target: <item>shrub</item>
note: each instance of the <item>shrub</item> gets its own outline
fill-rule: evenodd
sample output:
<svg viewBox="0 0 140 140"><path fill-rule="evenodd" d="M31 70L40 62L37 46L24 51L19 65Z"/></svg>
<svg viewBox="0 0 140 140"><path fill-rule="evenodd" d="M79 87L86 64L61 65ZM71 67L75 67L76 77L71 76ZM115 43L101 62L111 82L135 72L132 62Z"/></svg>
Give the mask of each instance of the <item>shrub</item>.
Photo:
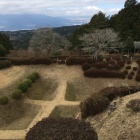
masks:
<svg viewBox="0 0 140 140"><path fill-rule="evenodd" d="M18 65L30 65L31 63L31 59L29 58L23 58L16 57L12 58L7 58L13 63L11 64Z"/></svg>
<svg viewBox="0 0 140 140"><path fill-rule="evenodd" d="M22 82L18 85L18 89L22 91L23 92L27 92L28 88L28 86L26 82Z"/></svg>
<svg viewBox="0 0 140 140"><path fill-rule="evenodd" d="M82 121L76 120L78 119L68 118L44 118L31 128L26 135L25 139L28 140L98 140L98 138L97 134L93 128L91 127L89 123Z"/></svg>
<svg viewBox="0 0 140 140"><path fill-rule="evenodd" d="M135 81L136 79L136 81L140 81L140 75L136 75Z"/></svg>
<svg viewBox="0 0 140 140"><path fill-rule="evenodd" d="M1 60L0 63L0 69L8 67L12 66L11 65L11 61L7 60Z"/></svg>
<svg viewBox="0 0 140 140"><path fill-rule="evenodd" d="M86 62L86 61L84 57L68 57L66 61L66 65L81 65Z"/></svg>
<svg viewBox="0 0 140 140"><path fill-rule="evenodd" d="M117 62L113 59L112 58L109 62L110 64L115 65L116 63Z"/></svg>
<svg viewBox="0 0 140 140"><path fill-rule="evenodd" d="M101 90L100 90L98 94L106 97L111 101L115 98L119 96L120 97L126 96L127 95L132 94L140 90L140 87L138 86L130 86L126 87L107 87Z"/></svg>
<svg viewBox="0 0 140 140"><path fill-rule="evenodd" d="M27 79L29 79L33 82L35 82L36 78L37 77L33 74L31 74L27 76Z"/></svg>
<svg viewBox="0 0 140 140"><path fill-rule="evenodd" d="M125 78L125 74L123 72L113 71L108 70L104 69L93 69L95 68L84 71L84 75L87 77L100 78Z"/></svg>
<svg viewBox="0 0 140 140"><path fill-rule="evenodd" d="M7 96L3 96L1 97L0 98L0 105L5 105L9 103L9 98Z"/></svg>
<svg viewBox="0 0 140 140"><path fill-rule="evenodd" d="M82 64L82 69L83 71L87 70L91 68L91 65L89 63L86 63Z"/></svg>
<svg viewBox="0 0 140 140"><path fill-rule="evenodd" d="M29 79L26 79L24 82L29 86L27 87L31 87L32 83L33 82Z"/></svg>
<svg viewBox="0 0 140 140"><path fill-rule="evenodd" d="M47 65L52 64L52 60L50 58L44 57L40 57L42 58L36 58L32 59L31 63L34 65L41 64L46 64Z"/></svg>
<svg viewBox="0 0 140 140"><path fill-rule="evenodd" d="M128 74L128 70L124 70L123 72L126 76Z"/></svg>
<svg viewBox="0 0 140 140"><path fill-rule="evenodd" d="M33 72L33 73L35 76L37 80L40 76L38 72Z"/></svg>
<svg viewBox="0 0 140 140"><path fill-rule="evenodd" d="M129 79L133 79L133 75L128 75L127 79L128 78Z"/></svg>
<svg viewBox="0 0 140 140"><path fill-rule="evenodd" d="M127 60L126 64L127 62L127 64L131 64L131 60Z"/></svg>
<svg viewBox="0 0 140 140"><path fill-rule="evenodd" d="M140 111L140 99L133 99L135 100L130 100L126 105L127 108L131 108L132 110L136 112L139 111Z"/></svg>
<svg viewBox="0 0 140 140"><path fill-rule="evenodd" d="M15 89L12 93L12 98L18 100L22 98L22 91L18 89Z"/></svg>
<svg viewBox="0 0 140 140"><path fill-rule="evenodd" d="M131 69L131 66L127 66L124 68L128 69Z"/></svg>
<svg viewBox="0 0 140 140"><path fill-rule="evenodd" d="M120 65L116 64L115 65L109 64L106 69L111 70L119 70L121 68Z"/></svg>
<svg viewBox="0 0 140 140"><path fill-rule="evenodd" d="M82 118L86 118L91 115L95 115L101 112L107 108L110 102L109 101L106 97L98 95L92 95L92 96L88 98L84 101L80 103L81 116Z"/></svg>
<svg viewBox="0 0 140 140"><path fill-rule="evenodd" d="M107 67L109 63L107 61L104 61L96 63L95 62L94 66L99 69L106 68Z"/></svg>
<svg viewBox="0 0 140 140"><path fill-rule="evenodd" d="M124 67L125 63L125 61L121 60L118 61L118 65L120 65L122 67Z"/></svg>
<svg viewBox="0 0 140 140"><path fill-rule="evenodd" d="M137 71L137 67L133 67L133 71Z"/></svg>
<svg viewBox="0 0 140 140"><path fill-rule="evenodd" d="M133 76L135 73L132 71L128 74L131 75Z"/></svg>

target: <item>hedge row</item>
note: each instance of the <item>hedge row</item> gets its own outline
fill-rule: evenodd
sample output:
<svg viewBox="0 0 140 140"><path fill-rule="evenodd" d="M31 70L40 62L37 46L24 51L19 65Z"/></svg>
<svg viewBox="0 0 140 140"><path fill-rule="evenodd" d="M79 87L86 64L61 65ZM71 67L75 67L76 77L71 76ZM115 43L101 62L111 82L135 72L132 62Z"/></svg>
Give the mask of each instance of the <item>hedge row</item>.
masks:
<svg viewBox="0 0 140 140"><path fill-rule="evenodd" d="M108 87L101 90L97 93L95 94L90 97L89 97L84 101L80 103L81 116L82 118L86 118L91 115L93 116L105 110L113 99L119 96L120 97L126 96L127 95L132 94L136 92L140 91L140 86L130 86L126 87Z"/></svg>
<svg viewBox="0 0 140 140"><path fill-rule="evenodd" d="M100 90L98 94L101 95L105 96L106 97L111 101L115 98L119 96L120 97L126 96L127 95L132 94L138 91L140 91L140 86L130 86L126 87L108 87L101 90Z"/></svg>
<svg viewBox="0 0 140 140"><path fill-rule="evenodd" d="M93 116L101 112L107 108L110 102L109 103L109 99L104 96L96 95L92 95L92 96L88 98L84 101L80 103L81 116L82 118L86 118L91 115Z"/></svg>
<svg viewBox="0 0 140 140"><path fill-rule="evenodd" d="M35 72L27 76L27 78L23 81L18 84L17 88L13 90L11 95L13 99L17 100L21 99L24 95L23 93L27 92L29 87L31 87L32 83L36 81L35 80L39 78L39 73L37 72ZM7 96L3 96L1 97L0 98L0 105L5 105L9 103L9 98Z"/></svg>
<svg viewBox="0 0 140 140"><path fill-rule="evenodd" d="M84 57L68 57L66 60L66 65L81 65L85 63L90 63L91 64L96 62L103 61L100 59L96 60L92 58Z"/></svg>
<svg viewBox="0 0 140 140"><path fill-rule="evenodd" d="M120 78L124 79L125 78L125 74L123 72L113 71L108 70L104 69L97 69L94 68L84 71L84 76L88 77L97 78Z"/></svg>
<svg viewBox="0 0 140 140"><path fill-rule="evenodd" d="M18 65L31 65L31 64L35 65L40 64L44 64L48 65L52 63L52 60L49 58L43 57L41 58L32 58L34 59L28 58L7 58L13 63L11 64Z"/></svg>
<svg viewBox="0 0 140 140"><path fill-rule="evenodd" d="M5 67L10 67L11 65L11 61L9 60L1 60L0 63L0 69L7 68Z"/></svg>
<svg viewBox="0 0 140 140"><path fill-rule="evenodd" d="M90 124L84 121L76 120L78 119L68 118L44 118L31 128L26 135L25 139L28 140L98 140L98 138L97 134L94 129L90 126Z"/></svg>

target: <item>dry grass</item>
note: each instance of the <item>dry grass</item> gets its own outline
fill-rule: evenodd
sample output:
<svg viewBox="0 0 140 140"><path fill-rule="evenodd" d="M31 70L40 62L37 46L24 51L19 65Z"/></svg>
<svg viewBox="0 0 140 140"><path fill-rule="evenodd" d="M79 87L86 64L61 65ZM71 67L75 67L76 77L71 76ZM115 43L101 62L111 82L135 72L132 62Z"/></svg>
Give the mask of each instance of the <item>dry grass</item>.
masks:
<svg viewBox="0 0 140 140"><path fill-rule="evenodd" d="M82 71L80 66L69 66L53 64L49 66L42 65L32 66L19 66L21 67L16 66L0 71L0 75L4 80L6 77L6 80L0 81L0 90L1 90L0 94L9 94L9 91L17 81L22 79L25 75L34 71L38 71L44 79L40 79L33 88L30 95L32 98L46 100L52 100L54 96L55 87L55 82L59 84L59 80L61 80L61 83L68 83L67 86L66 99L74 101L81 101L85 99L92 94L97 92L102 89L106 87L115 86L115 87L131 85L140 85L137 81L125 79L93 78L85 78ZM133 98L133 99L140 98L140 94L134 94L127 97L124 97L122 102L117 101L117 109L109 117L106 111L98 115L93 118L89 118L90 123L95 127L99 135L99 140L125 140L123 139L132 140L139 140L140 120L139 122L140 113L133 114L130 110L126 108L126 103ZM20 114L15 113L18 117L11 120L16 120L5 125L5 122L0 129L25 129L32 120L36 115L39 109L38 106L29 104L23 104L25 110ZM69 106L59 105L59 101L56 108L53 111L50 116L53 117L74 117L79 111L78 106L73 105ZM47 91L48 87L52 86L53 83L54 86ZM7 113L10 117L14 111L10 113ZM1 115L3 111L1 109L0 114ZM32 97L31 94L35 94ZM11 84L11 88L9 88L10 86ZM72 97L71 95L72 92ZM20 108L19 111L20 113Z"/></svg>
<svg viewBox="0 0 140 140"><path fill-rule="evenodd" d="M24 104L24 103L20 101L17 101L13 102L5 106L0 106L0 113L1 111L0 118L0 129L3 130L19 130L26 129L33 119L37 114L40 108L40 107L35 105L29 104Z"/></svg>
<svg viewBox="0 0 140 140"><path fill-rule="evenodd" d="M75 106L73 105L69 106L59 105L61 106L56 106L52 112L49 117L56 117L54 118L62 117L67 118L68 117L75 118L78 113L80 110L79 111L79 106Z"/></svg>
<svg viewBox="0 0 140 140"><path fill-rule="evenodd" d="M40 78L37 82L33 83L32 86L27 93L28 94L28 98L35 100L53 100L53 99L55 95L54 92L55 94L54 90L55 91L58 85L55 79L46 79Z"/></svg>

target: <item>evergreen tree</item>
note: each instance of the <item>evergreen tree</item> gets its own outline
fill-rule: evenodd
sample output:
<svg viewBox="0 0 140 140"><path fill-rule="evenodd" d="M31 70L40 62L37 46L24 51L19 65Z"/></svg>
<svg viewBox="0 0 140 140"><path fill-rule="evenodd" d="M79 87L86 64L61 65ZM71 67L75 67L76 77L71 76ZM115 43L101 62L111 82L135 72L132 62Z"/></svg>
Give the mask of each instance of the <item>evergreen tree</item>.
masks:
<svg viewBox="0 0 140 140"><path fill-rule="evenodd" d="M134 43L133 39L129 36L125 42L125 51L128 52L132 52L134 49Z"/></svg>
<svg viewBox="0 0 140 140"><path fill-rule="evenodd" d="M138 3L137 0L126 0L124 6L126 8L130 6L136 5Z"/></svg>
<svg viewBox="0 0 140 140"><path fill-rule="evenodd" d="M3 33L0 33L0 43L4 48L6 52L7 55L12 48L13 50L13 46L8 36Z"/></svg>
<svg viewBox="0 0 140 140"><path fill-rule="evenodd" d="M6 53L6 51L2 45L0 43L0 57L4 57Z"/></svg>
<svg viewBox="0 0 140 140"><path fill-rule="evenodd" d="M127 36L131 36L131 38L135 41L139 41L140 39L140 13L139 15L140 11L140 4L136 4L138 5L130 6L127 8L122 9L118 14L114 15L110 18L110 23L112 28L116 31L120 33L120 36L122 40L125 40L129 37Z"/></svg>

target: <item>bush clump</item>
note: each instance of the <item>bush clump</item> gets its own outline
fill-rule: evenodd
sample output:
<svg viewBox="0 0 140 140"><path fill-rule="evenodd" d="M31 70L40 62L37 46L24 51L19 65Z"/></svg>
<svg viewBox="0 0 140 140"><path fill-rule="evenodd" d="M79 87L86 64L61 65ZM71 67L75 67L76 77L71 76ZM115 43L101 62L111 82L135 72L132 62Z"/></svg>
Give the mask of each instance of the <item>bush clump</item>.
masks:
<svg viewBox="0 0 140 140"><path fill-rule="evenodd" d="M40 76L39 74L40 73L36 72L31 73L34 74L37 80Z"/></svg>
<svg viewBox="0 0 140 140"><path fill-rule="evenodd" d="M125 74L123 72L113 71L108 70L104 69L98 69L92 68L94 69L91 69L84 71L84 75L87 77L100 78L120 78L124 79L125 78Z"/></svg>
<svg viewBox="0 0 140 140"><path fill-rule="evenodd" d="M115 65L116 63L115 59L111 59L109 62L110 64Z"/></svg>
<svg viewBox="0 0 140 140"><path fill-rule="evenodd" d="M40 121L34 126L30 129L26 135L25 139L28 140L98 140L98 138L97 134L93 128L91 127L89 123L82 121L76 120L78 119L68 118L45 118Z"/></svg>
<svg viewBox="0 0 140 140"><path fill-rule="evenodd" d="M118 65L120 65L122 67L124 67L125 63L125 61L121 60L118 61Z"/></svg>
<svg viewBox="0 0 140 140"><path fill-rule="evenodd" d="M128 74L131 75L133 76L135 73L132 71Z"/></svg>
<svg viewBox="0 0 140 140"><path fill-rule="evenodd" d="M136 81L140 81L140 75L136 75L135 81L136 79Z"/></svg>
<svg viewBox="0 0 140 140"><path fill-rule="evenodd" d="M127 62L127 64L131 64L131 60L127 60L126 64Z"/></svg>
<svg viewBox="0 0 140 140"><path fill-rule="evenodd" d="M123 72L126 76L128 74L128 70L124 70Z"/></svg>
<svg viewBox="0 0 140 140"><path fill-rule="evenodd" d="M9 60L1 60L0 63L0 69L7 68L5 67L10 67L11 65L11 61Z"/></svg>
<svg viewBox="0 0 140 140"><path fill-rule="evenodd" d="M83 63L85 64L82 64L82 69L83 71L87 70L91 68L91 64L87 63Z"/></svg>
<svg viewBox="0 0 140 140"><path fill-rule="evenodd" d="M138 68L137 67L133 67L133 71L137 71Z"/></svg>
<svg viewBox="0 0 140 140"><path fill-rule="evenodd" d="M28 86L26 82L22 82L18 85L18 89L22 91L23 92L27 92L28 88Z"/></svg>
<svg viewBox="0 0 140 140"><path fill-rule="evenodd" d="M129 69L131 69L131 66L126 66L125 68L128 70Z"/></svg>
<svg viewBox="0 0 140 140"><path fill-rule="evenodd" d="M126 105L127 108L131 108L132 110L136 112L139 111L140 111L140 99L133 99L135 100L130 100Z"/></svg>
<svg viewBox="0 0 140 140"><path fill-rule="evenodd" d="M29 79L26 79L24 82L29 86L27 87L31 87L32 83L33 82Z"/></svg>
<svg viewBox="0 0 140 140"><path fill-rule="evenodd" d="M13 63L11 64L18 65L30 65L31 63L31 59L30 58L26 58L22 57L24 58L14 57L12 58L7 58Z"/></svg>
<svg viewBox="0 0 140 140"><path fill-rule="evenodd" d="M99 69L106 68L107 67L109 63L107 61L103 61L101 62L95 63L94 66L95 67Z"/></svg>
<svg viewBox="0 0 140 140"><path fill-rule="evenodd" d="M36 78L35 74L31 73L33 74L28 75L27 78L28 79L29 79L33 82L35 82Z"/></svg>
<svg viewBox="0 0 140 140"><path fill-rule="evenodd" d="M5 105L9 103L9 98L7 96L3 96L1 97L0 98L0 105Z"/></svg>
<svg viewBox="0 0 140 140"><path fill-rule="evenodd" d="M129 79L133 79L133 74L132 76L131 74L126 77Z"/></svg>
<svg viewBox="0 0 140 140"><path fill-rule="evenodd" d="M44 64L48 65L52 64L52 59L45 57L39 57L41 58L36 58L32 59L31 63L34 65L40 64Z"/></svg>
<svg viewBox="0 0 140 140"><path fill-rule="evenodd" d="M88 98L84 101L80 103L81 116L82 118L86 118L91 115L95 115L101 112L107 108L110 102L109 99L104 96L100 95L94 95Z"/></svg>
<svg viewBox="0 0 140 140"><path fill-rule="evenodd" d="M128 86L125 86L121 87L107 87L101 90L100 90L98 94L106 97L111 101L115 98L117 97L121 97L126 96L130 94L132 94L139 91L140 89L140 87L138 86L130 86L126 87Z"/></svg>
<svg viewBox="0 0 140 140"><path fill-rule="evenodd" d="M13 90L12 94L12 98L16 100L17 100L21 99L23 95L22 96L22 91L18 89L14 89L16 90Z"/></svg>

